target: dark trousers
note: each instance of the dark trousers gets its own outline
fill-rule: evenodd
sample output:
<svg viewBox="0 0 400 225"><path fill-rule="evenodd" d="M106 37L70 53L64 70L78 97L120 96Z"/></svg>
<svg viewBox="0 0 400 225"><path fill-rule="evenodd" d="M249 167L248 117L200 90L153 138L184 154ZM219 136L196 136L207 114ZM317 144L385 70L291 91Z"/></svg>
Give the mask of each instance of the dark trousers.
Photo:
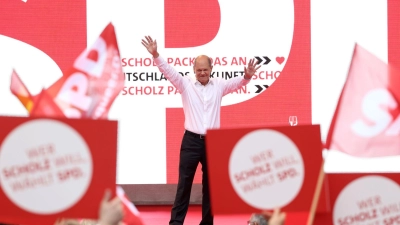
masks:
<svg viewBox="0 0 400 225"><path fill-rule="evenodd" d="M199 162L202 164L202 170L203 174L202 179L202 191L203 195L202 202L202 220L199 225L213 225L213 217L211 213L211 207L209 191L207 165L205 151L205 140L191 135L185 132L181 146L179 168L179 177L175 201L171 213L170 225L182 225L188 210L191 190L195 172Z"/></svg>

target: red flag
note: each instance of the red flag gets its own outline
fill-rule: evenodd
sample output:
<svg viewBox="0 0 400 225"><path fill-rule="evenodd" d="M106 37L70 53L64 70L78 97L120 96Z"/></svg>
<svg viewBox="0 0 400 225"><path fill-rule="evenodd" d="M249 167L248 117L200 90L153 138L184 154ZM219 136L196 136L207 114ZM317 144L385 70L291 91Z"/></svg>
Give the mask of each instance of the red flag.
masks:
<svg viewBox="0 0 400 225"><path fill-rule="evenodd" d="M79 118L102 119L107 118L108 112L113 102L123 88L124 84L124 77L122 69L119 50L115 33L114 26L110 23L103 31L94 44L89 48L85 50L77 57L69 71L65 73L60 79L47 89L45 99L49 101L49 98L61 109L62 115L71 118ZM28 111L31 111L32 105L37 96L32 97L27 89L18 76L14 71L12 75L11 88L12 93L18 98ZM47 112L41 111L41 114Z"/></svg>
<svg viewBox="0 0 400 225"><path fill-rule="evenodd" d="M35 102L33 103L33 107L30 113L30 116L34 116L53 117L64 117L65 119L65 116L61 110L55 102L54 102L52 97L48 94L46 90L42 90L42 92L35 98Z"/></svg>
<svg viewBox="0 0 400 225"><path fill-rule="evenodd" d="M33 98L29 91L18 75L14 69L12 72L10 88L11 92L18 98L25 108L29 111L32 109L33 102Z"/></svg>
<svg viewBox="0 0 400 225"><path fill-rule="evenodd" d="M111 105L122 89L124 84L124 77L122 69L119 50L115 33L114 26L110 23L103 31L96 41L92 46L81 53L74 62L72 68L61 78L48 89L49 94L54 98L54 100L67 117L99 119L106 118Z"/></svg>
<svg viewBox="0 0 400 225"><path fill-rule="evenodd" d="M327 139L326 148L339 150L348 154L361 157L370 157L400 155L400 127L399 104L395 96L400 96L396 94L399 90L400 82L392 82L400 79L400 74L395 68L391 67L360 46L356 44L347 79L341 94L330 128Z"/></svg>
<svg viewBox="0 0 400 225"><path fill-rule="evenodd" d="M117 190L116 193L117 195L121 200L123 204L124 210L124 216L123 221L122 221L124 225L143 225L143 223L139 216L139 212L132 202L129 199L126 195L123 189L119 186L117 186Z"/></svg>

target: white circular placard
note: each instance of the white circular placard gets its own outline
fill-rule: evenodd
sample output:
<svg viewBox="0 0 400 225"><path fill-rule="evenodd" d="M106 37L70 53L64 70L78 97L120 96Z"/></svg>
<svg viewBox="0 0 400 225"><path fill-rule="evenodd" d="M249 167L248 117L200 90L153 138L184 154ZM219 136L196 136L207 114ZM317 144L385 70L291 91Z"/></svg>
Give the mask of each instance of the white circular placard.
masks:
<svg viewBox="0 0 400 225"><path fill-rule="evenodd" d="M68 125L59 121L50 119L36 119L23 123L10 132L0 147L0 184L6 195L12 202L21 208L32 213L39 214L54 214L65 210L71 207L79 201L85 194L90 184L92 177L92 157L89 149L83 137L74 129Z"/></svg>
<svg viewBox="0 0 400 225"><path fill-rule="evenodd" d="M284 134L274 130L266 129L261 129L250 132L239 140L235 146L231 154L229 164L229 174L232 186L241 199L251 206L261 209L271 209L277 207L282 207L290 203L296 197L300 190L304 180L304 163L300 152L294 142Z"/></svg>
<svg viewBox="0 0 400 225"><path fill-rule="evenodd" d="M392 180L386 177L375 175L370 175L368 176L364 176L355 180L350 183L341 191L336 200L333 211L333 224L338 225L356 224L357 225L382 224L397 224L400 220L400 189L398 184Z"/></svg>

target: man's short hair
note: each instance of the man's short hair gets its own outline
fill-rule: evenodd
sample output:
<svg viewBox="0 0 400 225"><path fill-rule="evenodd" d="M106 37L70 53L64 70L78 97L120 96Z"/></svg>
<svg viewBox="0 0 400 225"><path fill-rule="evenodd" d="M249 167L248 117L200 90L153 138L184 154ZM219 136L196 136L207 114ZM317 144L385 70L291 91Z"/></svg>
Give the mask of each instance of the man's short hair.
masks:
<svg viewBox="0 0 400 225"><path fill-rule="evenodd" d="M194 61L194 68L196 66L196 62L198 58L199 57L203 56L207 57L208 61L210 67L212 67L212 65L211 58L205 55L200 55L196 57Z"/></svg>

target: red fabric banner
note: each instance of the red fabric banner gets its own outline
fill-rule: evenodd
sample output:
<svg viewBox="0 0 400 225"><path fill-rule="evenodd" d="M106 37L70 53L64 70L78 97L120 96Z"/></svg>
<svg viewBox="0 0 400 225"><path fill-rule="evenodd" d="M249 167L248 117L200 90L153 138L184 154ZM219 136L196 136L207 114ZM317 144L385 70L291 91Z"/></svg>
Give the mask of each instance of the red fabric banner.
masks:
<svg viewBox="0 0 400 225"><path fill-rule="evenodd" d="M103 31L93 45L82 52L77 58L70 69L56 82L46 90L48 95L45 99L49 101L49 96L61 110L64 115L69 118L79 118L102 119L107 118L108 112L113 102L123 88L124 82L124 77L120 61L120 56L114 26L110 23ZM14 71L12 75L11 90L18 98L25 107L30 113L32 102L32 98L25 86ZM47 117L58 116L59 114L52 115L46 112Z"/></svg>
<svg viewBox="0 0 400 225"><path fill-rule="evenodd" d="M327 139L326 148L339 150L348 154L360 157L371 157L397 155L400 154L400 140L399 135L400 127L399 106L396 97L399 96L398 90L400 74L395 68L391 67L360 46L356 44L347 79L341 94L330 128Z"/></svg>
<svg viewBox="0 0 400 225"><path fill-rule="evenodd" d="M12 73L11 80L10 89L12 93L13 94L18 98L25 108L29 111L31 110L33 103L33 98L29 91L18 75L14 69Z"/></svg>

